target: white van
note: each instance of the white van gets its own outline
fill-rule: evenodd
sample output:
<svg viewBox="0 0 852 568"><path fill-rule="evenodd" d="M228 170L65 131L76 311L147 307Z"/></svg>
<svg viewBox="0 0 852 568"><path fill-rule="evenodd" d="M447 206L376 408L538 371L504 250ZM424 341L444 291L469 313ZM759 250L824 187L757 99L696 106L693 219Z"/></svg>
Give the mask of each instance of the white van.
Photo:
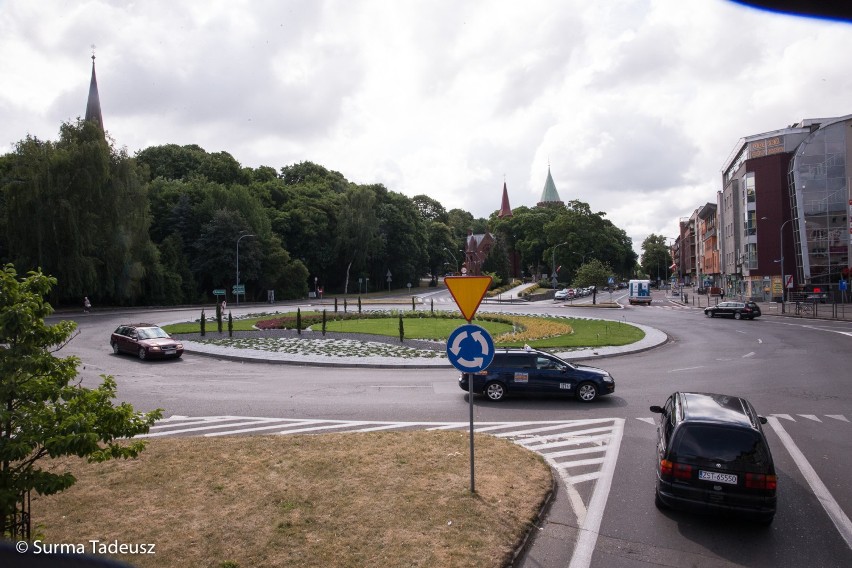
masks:
<svg viewBox="0 0 852 568"><path fill-rule="evenodd" d="M630 280L628 284L628 300L630 305L641 304L650 305L652 300L650 286L650 280Z"/></svg>

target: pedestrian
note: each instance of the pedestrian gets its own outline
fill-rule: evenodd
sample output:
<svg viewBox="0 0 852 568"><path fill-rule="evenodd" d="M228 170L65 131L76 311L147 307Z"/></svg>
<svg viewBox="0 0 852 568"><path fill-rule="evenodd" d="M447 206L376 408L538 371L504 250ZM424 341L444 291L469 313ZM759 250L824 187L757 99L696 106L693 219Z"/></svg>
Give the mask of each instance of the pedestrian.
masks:
<svg viewBox="0 0 852 568"><path fill-rule="evenodd" d="M221 303L221 313L224 314L226 309L226 302L224 299Z"/></svg>
<svg viewBox="0 0 852 568"><path fill-rule="evenodd" d="M724 288L723 287L720 292L722 302L723 300L724 302L725 292Z"/></svg>
<svg viewBox="0 0 852 568"><path fill-rule="evenodd" d="M83 306L86 313L90 312L91 307L91 303L88 297L84 297Z"/></svg>

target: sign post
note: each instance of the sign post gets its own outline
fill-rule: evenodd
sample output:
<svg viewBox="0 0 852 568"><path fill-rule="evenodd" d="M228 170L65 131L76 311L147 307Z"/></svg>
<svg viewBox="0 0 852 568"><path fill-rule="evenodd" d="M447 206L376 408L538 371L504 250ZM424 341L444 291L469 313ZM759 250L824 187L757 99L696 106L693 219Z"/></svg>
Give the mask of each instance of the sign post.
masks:
<svg viewBox="0 0 852 568"><path fill-rule="evenodd" d="M463 373L468 373L468 390L470 433L470 492L475 493L474 427L473 394L473 373L484 370L490 365L494 356L494 347L493 340L485 329L470 323L474 316L492 281L491 276L463 276L459 277L445 277L445 283L468 324L459 327L449 337L447 343L448 360Z"/></svg>

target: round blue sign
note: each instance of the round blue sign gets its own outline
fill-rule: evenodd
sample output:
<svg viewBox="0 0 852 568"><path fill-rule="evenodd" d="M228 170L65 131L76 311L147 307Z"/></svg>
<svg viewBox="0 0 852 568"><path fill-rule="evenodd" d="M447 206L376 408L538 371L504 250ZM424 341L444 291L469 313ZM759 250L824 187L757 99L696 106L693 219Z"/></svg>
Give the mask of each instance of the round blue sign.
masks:
<svg viewBox="0 0 852 568"><path fill-rule="evenodd" d="M459 327L451 333L447 341L447 353L450 363L459 370L467 373L485 370L493 360L495 350L493 341L489 333L482 327L471 324L467 324Z"/></svg>

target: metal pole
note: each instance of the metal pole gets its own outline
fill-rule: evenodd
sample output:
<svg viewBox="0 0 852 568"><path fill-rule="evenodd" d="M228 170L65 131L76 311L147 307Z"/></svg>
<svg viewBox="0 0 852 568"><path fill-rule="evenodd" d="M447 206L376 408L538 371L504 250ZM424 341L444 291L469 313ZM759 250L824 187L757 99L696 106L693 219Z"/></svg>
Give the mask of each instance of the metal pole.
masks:
<svg viewBox="0 0 852 568"><path fill-rule="evenodd" d="M473 398L473 374L468 372L468 387L469 409L470 433L470 489L471 493L475 493L474 454L474 421Z"/></svg>

